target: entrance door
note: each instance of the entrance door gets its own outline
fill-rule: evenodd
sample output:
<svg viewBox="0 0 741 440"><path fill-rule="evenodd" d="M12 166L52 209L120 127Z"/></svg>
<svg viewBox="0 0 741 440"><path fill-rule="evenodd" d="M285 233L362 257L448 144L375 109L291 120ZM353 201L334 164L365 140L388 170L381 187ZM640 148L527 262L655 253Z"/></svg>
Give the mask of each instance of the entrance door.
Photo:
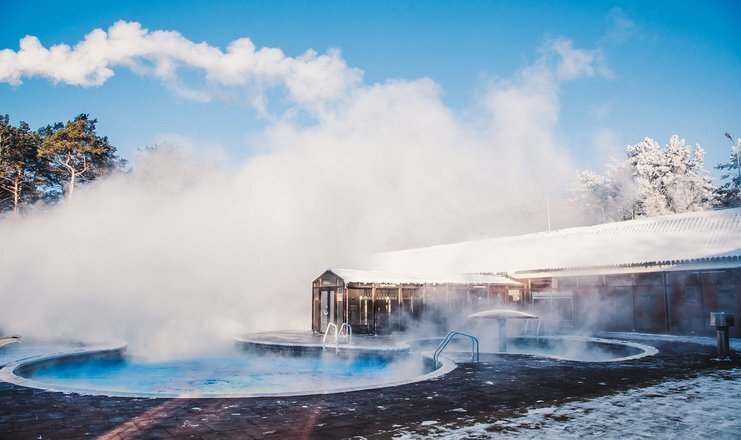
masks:
<svg viewBox="0 0 741 440"><path fill-rule="evenodd" d="M321 313L320 318L320 333L325 333L328 323L333 322L334 324L335 293L335 290L321 290L321 305L320 309Z"/></svg>

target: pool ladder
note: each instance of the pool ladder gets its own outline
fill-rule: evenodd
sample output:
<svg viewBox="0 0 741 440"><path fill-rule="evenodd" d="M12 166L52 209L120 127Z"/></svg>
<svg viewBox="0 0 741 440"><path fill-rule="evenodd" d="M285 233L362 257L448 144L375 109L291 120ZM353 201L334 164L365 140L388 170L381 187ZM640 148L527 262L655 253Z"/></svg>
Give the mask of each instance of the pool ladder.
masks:
<svg viewBox="0 0 741 440"><path fill-rule="evenodd" d="M471 362L479 362L479 342L477 338L472 335L463 332L457 331L450 331L447 335L439 345L436 350L433 356L433 361L435 368L439 368L439 357L443 351L455 336L461 335L470 338L472 343L471 351Z"/></svg>
<svg viewBox="0 0 741 440"><path fill-rule="evenodd" d="M352 330L351 326L347 323L342 323L339 329L336 324L332 323L328 323L323 339L322 346L323 350L326 349L327 338L328 338L331 329L334 328L335 351L339 350L340 337L347 336L347 343L350 344L352 343ZM344 335L343 332L346 328L347 330Z"/></svg>
<svg viewBox="0 0 741 440"><path fill-rule="evenodd" d="M541 328L542 320L541 318L536 319L538 320L530 319L526 320L523 335L527 336L529 332L529 329L532 328L535 336L540 336L540 332ZM537 321L537 323L533 322L532 326L530 325L532 321Z"/></svg>

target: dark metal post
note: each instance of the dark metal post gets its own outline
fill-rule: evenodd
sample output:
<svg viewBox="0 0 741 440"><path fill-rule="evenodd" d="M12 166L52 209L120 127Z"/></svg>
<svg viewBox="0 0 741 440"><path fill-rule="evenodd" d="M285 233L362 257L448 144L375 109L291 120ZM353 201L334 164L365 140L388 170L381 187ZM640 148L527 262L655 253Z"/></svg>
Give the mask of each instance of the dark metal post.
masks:
<svg viewBox="0 0 741 440"><path fill-rule="evenodd" d="M729 327L735 326L734 315L723 312L710 312L710 325L716 327L717 333L717 340L718 360L725 360L729 359Z"/></svg>

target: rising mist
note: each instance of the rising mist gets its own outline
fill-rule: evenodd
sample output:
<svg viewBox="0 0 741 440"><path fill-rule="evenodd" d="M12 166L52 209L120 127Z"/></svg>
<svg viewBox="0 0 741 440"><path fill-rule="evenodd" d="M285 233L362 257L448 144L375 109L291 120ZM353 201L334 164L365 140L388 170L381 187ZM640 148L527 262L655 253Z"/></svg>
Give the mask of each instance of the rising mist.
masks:
<svg viewBox="0 0 741 440"><path fill-rule="evenodd" d="M489 79L470 113L459 115L445 104L441 88L431 79L391 80L378 84L354 84L333 105L311 110L311 124L302 123L284 113L253 139L254 154L242 164L228 163L223 152L203 152L198 145L183 148L189 142L164 138L157 149L142 151L132 162L132 171L102 179L76 192L74 197L50 208L39 208L24 217L7 216L0 221L0 330L30 338L67 338L87 340L125 339L134 353L158 358L207 350L241 332L291 328L310 329L310 281L329 266L364 267L366 256L374 252L546 229L544 205L549 189L570 179L573 167L558 134L559 92L562 83L599 72L597 52L574 49L568 40L560 39L543 46L542 57L508 79Z"/></svg>

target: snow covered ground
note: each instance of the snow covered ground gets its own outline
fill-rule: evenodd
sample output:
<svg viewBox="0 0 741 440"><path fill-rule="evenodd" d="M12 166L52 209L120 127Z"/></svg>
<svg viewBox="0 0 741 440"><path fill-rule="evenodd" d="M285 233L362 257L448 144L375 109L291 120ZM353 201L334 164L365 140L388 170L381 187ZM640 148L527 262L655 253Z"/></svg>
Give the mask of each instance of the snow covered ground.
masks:
<svg viewBox="0 0 741 440"><path fill-rule="evenodd" d="M531 409L521 416L488 423L480 423L462 428L436 427L432 420L423 423L424 434L401 433L394 438L403 439L440 438L457 439L461 438L482 439L505 435L509 438L558 439L599 438L687 438L738 439L741 435L741 369L714 372L702 377L673 381L650 387L630 390L613 395L555 406Z"/></svg>
<svg viewBox="0 0 741 440"><path fill-rule="evenodd" d="M407 440L429 438L454 439L483 439L502 437L521 439L640 438L694 439L698 438L729 439L741 439L741 369L714 371L698 377L668 381L654 386L632 389L603 397L566 403L561 405L534 408L511 418L462 426L439 425L434 419L426 421L410 431L399 431L394 438ZM704 337L645 335L630 333L631 339L659 339L692 342L710 346L715 344L714 338ZM731 339L731 349L741 350L741 340ZM621 334L609 333L614 338Z"/></svg>

